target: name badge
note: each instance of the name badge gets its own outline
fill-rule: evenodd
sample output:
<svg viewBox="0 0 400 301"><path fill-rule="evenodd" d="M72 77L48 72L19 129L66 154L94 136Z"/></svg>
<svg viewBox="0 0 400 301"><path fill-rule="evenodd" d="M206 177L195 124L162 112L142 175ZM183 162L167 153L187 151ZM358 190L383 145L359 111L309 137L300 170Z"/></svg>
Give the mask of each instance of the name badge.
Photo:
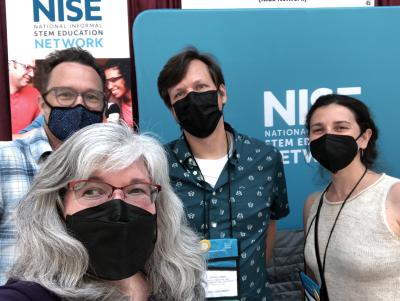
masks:
<svg viewBox="0 0 400 301"><path fill-rule="evenodd" d="M239 258L239 254L238 239L218 239L202 240L200 243L205 257L207 261L207 271L205 277L205 284L206 298L209 300L229 300L234 301L238 300L239 290L238 274Z"/></svg>

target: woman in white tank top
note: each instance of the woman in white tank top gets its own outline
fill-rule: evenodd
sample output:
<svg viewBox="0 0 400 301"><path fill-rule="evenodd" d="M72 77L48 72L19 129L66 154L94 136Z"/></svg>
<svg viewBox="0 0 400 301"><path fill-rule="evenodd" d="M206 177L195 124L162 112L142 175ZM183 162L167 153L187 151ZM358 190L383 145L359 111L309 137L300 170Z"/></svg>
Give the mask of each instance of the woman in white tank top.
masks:
<svg viewBox="0 0 400 301"><path fill-rule="evenodd" d="M331 182L324 191L311 194L306 201L304 208L304 216L306 237L305 248L305 257L307 274L316 280L321 287L320 296L321 300L375 300L400 300L400 180L384 174L378 174L370 169L377 157L376 142L378 135L377 129L367 107L360 101L348 96L333 94L319 97L307 114L306 125L309 135L311 153L318 162L331 173Z"/></svg>

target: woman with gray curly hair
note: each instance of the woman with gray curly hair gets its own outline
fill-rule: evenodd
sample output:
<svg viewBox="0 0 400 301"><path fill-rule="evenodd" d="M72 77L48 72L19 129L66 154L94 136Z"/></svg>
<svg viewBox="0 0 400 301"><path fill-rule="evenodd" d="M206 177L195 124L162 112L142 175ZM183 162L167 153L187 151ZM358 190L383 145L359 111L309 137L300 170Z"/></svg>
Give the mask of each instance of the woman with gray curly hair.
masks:
<svg viewBox="0 0 400 301"><path fill-rule="evenodd" d="M24 201L19 206L16 214L19 256L9 275L10 279L6 285L0 288L0 299L15 300L179 300L205 300L202 279L205 267L197 236L187 225L182 203L170 186L165 152L157 140L147 135L135 133L126 126L114 124L97 124L83 128L46 159Z"/></svg>

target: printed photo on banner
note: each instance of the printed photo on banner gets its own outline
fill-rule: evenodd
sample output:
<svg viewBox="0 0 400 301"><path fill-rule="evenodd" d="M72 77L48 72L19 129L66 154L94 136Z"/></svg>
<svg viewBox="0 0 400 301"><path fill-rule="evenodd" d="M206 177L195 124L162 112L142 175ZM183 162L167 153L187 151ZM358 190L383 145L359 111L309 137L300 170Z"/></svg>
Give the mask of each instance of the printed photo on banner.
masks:
<svg viewBox="0 0 400 301"><path fill-rule="evenodd" d="M131 85L132 73L129 46L128 0L84 0L80 1L62 0L6 0L8 60L10 91L10 101L11 123L13 138L18 138L33 127L41 125L44 121L41 115L38 101L40 94L40 78L34 77L44 58L53 51L73 47L80 47L90 52L104 68L106 75L106 86L107 96L110 103L109 108L116 117L116 114L131 126L133 126L134 116L137 116L137 108L132 105Z"/></svg>

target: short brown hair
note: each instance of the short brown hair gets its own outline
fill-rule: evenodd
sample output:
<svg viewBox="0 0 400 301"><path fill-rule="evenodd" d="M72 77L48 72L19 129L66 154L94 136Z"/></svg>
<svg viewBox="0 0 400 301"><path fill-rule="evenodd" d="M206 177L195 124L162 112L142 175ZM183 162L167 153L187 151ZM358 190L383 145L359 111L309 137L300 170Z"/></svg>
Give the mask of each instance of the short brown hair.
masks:
<svg viewBox="0 0 400 301"><path fill-rule="evenodd" d="M216 62L214 58L209 54L204 53L200 53L195 47L189 47L169 59L161 71L158 78L158 90L161 97L168 108L172 108L171 104L170 99L168 92L169 89L179 83L185 76L187 72L188 67L191 61L195 60L199 60L206 64L208 68L211 77L213 81L217 88L222 84L225 84L224 77L222 71L220 67Z"/></svg>

